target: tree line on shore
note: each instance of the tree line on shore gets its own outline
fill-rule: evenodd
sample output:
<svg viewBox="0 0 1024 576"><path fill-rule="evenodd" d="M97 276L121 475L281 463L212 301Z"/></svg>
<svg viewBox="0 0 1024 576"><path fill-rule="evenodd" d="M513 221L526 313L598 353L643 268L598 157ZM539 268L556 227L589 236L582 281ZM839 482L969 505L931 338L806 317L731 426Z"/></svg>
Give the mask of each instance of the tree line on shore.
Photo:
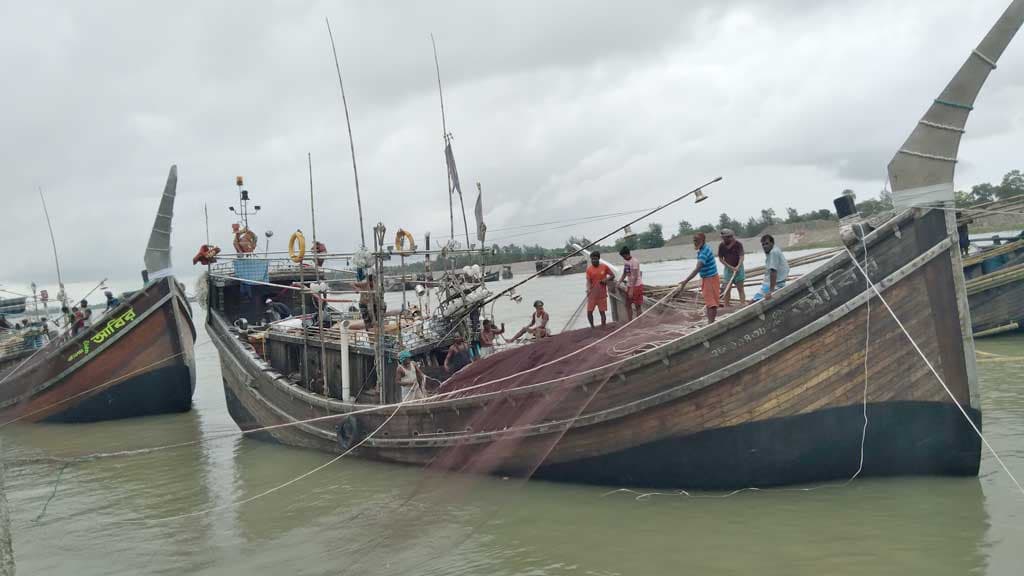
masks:
<svg viewBox="0 0 1024 576"><path fill-rule="evenodd" d="M750 216L745 223L724 213L720 214L717 222L695 226L686 220L679 221L676 236L692 236L695 232L716 233L723 228L732 229L738 237L756 237L773 225L836 220L835 212L827 208L802 213L788 206L785 210L785 217L781 217L771 208L760 210L760 216ZM559 258L574 250L573 245L586 246L590 241L584 237L571 236L562 248L546 248L539 245L520 245L512 243L506 245L492 244L486 255L462 255L446 259L440 258L433 263L433 270L440 270L447 267L458 268L474 264L498 265L519 262ZM956 206L965 208L1024 195L1024 173L1019 169L1006 173L999 184L985 183L974 185L970 191L959 191L955 192ZM603 253L617 253L621 247L628 246L631 250L663 247L666 243L662 223L650 223L645 231L636 234L628 233L618 238L614 244L600 245L593 248ZM857 210L864 216L871 216L893 209L892 193L886 190L881 191L876 197L857 202L855 191L846 188L842 194L854 197ZM409 271L423 271L423 262L407 265Z"/></svg>

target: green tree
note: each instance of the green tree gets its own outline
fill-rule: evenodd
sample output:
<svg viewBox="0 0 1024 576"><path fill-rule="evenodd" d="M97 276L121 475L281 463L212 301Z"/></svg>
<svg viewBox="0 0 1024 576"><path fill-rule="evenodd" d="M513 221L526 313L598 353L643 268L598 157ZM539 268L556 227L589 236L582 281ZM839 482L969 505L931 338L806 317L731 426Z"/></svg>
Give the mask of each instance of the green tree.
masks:
<svg viewBox="0 0 1024 576"><path fill-rule="evenodd" d="M978 204L992 202L1000 191L996 187L989 183L982 183L973 186L970 194L974 204Z"/></svg>
<svg viewBox="0 0 1024 576"><path fill-rule="evenodd" d="M679 222L678 233L680 236L693 233L694 229L691 223L685 220L682 220Z"/></svg>
<svg viewBox="0 0 1024 576"><path fill-rule="evenodd" d="M1024 174L1019 170L1013 170L1004 175L1003 179L996 193L998 199L1003 200L1017 196L1024 195Z"/></svg>
<svg viewBox="0 0 1024 576"><path fill-rule="evenodd" d="M786 214L787 214L785 222L788 223L796 223L802 221L799 213L796 209L792 208L786 208Z"/></svg>

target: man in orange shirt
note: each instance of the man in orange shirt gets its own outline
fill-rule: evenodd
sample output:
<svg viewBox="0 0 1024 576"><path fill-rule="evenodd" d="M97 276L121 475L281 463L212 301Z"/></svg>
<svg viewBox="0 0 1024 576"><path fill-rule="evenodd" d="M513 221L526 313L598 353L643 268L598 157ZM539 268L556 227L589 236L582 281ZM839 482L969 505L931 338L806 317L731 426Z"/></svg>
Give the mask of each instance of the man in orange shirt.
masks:
<svg viewBox="0 0 1024 576"><path fill-rule="evenodd" d="M590 254L591 265L587 267L586 276L587 300L587 315L590 326L594 327L593 311L595 307L600 311L602 327L606 324L606 313L608 304L607 283L615 280L615 274L608 266L600 261L600 253L595 251Z"/></svg>

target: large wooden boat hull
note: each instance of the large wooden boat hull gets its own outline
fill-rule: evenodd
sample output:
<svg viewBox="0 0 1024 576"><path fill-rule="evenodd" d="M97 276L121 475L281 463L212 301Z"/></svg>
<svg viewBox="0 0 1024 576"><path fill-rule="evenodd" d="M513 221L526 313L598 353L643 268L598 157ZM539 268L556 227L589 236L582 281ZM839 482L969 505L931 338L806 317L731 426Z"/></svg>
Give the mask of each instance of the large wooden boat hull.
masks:
<svg viewBox="0 0 1024 576"><path fill-rule="evenodd" d="M173 277L166 277L153 282L108 314L96 319L92 326L61 346L52 344L22 365L15 363L0 367L0 379L5 379L0 389L0 422L29 421L90 422L190 410L195 385L194 330L189 304Z"/></svg>
<svg viewBox="0 0 1024 576"><path fill-rule="evenodd" d="M575 375L563 368L556 378L526 377L518 387L373 410L311 393L277 373L231 331L229 321L214 310L209 317L209 332L220 354L229 413L244 431L285 425L256 433L259 438L332 452L351 450L360 457L447 470L532 476L575 482L662 487L724 489L845 479L855 474L863 459L862 475L977 474L981 444L955 404L843 252L763 302L754 304L723 320L656 349L615 362L614 367ZM866 237L869 275L956 399L980 427L980 414L959 256L944 212L911 209ZM588 339L593 332L575 331L554 338ZM481 362L480 367L500 358L499 354Z"/></svg>

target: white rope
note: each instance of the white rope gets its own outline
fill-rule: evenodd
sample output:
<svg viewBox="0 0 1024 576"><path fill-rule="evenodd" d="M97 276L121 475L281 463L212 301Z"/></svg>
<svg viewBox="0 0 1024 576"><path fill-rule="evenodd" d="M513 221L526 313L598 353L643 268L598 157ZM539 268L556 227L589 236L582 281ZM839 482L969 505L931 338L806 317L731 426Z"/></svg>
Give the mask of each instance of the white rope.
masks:
<svg viewBox="0 0 1024 576"><path fill-rule="evenodd" d="M863 400L862 404L863 412L863 424L860 448L860 457L858 467L856 471L849 479L846 483L848 484L858 477L863 469L866 438L866 433L868 425L867 407L868 401L868 361L870 338L870 329L871 299L869 298L865 301L866 309L866 328L864 358L864 377ZM866 235L862 223L857 223L861 233L862 244L864 252L864 261L866 267L868 260L868 251L866 241ZM871 283L866 277L866 288Z"/></svg>
<svg viewBox="0 0 1024 576"><path fill-rule="evenodd" d="M194 512L153 519L117 520L113 522L134 524L145 523L149 524L167 522L179 519L204 515L212 512L236 507L256 500L276 492L300 481L332 465L358 448L385 427L398 412L401 404L374 430L364 438L341 454L323 464L309 470L287 481L248 498L225 504L211 507Z"/></svg>
<svg viewBox="0 0 1024 576"><path fill-rule="evenodd" d="M854 264L866 279L868 284L888 311L906 337L922 359L969 424L1022 494L1024 494L1024 487L1019 482L967 413L959 401L955 396L911 335L873 282L871 282L867 274L850 250L845 248Z"/></svg>

